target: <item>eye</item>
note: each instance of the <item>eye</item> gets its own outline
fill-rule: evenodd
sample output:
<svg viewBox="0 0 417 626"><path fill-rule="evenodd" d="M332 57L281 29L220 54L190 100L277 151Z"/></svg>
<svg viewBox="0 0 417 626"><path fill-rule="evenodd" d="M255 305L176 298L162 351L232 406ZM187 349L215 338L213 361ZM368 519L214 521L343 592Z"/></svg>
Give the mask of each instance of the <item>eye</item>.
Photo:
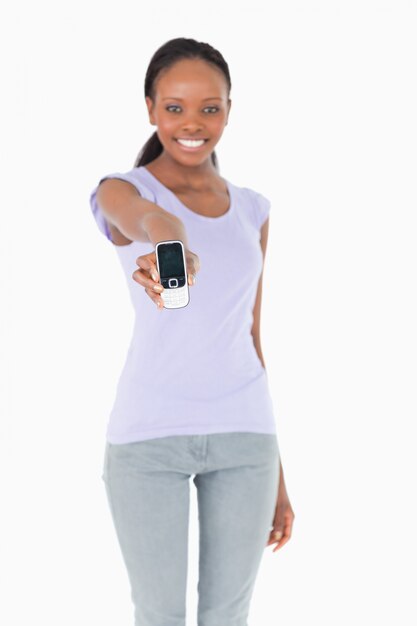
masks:
<svg viewBox="0 0 417 626"><path fill-rule="evenodd" d="M171 111L172 108L176 109L180 109L181 108L177 105L170 105L166 107L166 110L170 112L177 112L175 111ZM204 108L207 109L214 109L214 112L216 112L220 109L218 107L214 106L209 106Z"/></svg>

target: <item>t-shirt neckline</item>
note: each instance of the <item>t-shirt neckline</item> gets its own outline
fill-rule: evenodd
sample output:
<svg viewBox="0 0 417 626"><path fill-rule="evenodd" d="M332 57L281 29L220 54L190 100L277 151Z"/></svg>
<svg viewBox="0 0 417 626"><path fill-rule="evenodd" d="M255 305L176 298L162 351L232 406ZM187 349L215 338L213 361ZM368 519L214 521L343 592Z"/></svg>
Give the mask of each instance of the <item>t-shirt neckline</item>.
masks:
<svg viewBox="0 0 417 626"><path fill-rule="evenodd" d="M215 222L222 221L229 218L234 209L234 195L232 190L232 186L228 180L222 177L226 184L229 196L229 207L226 213L216 217L206 216L197 213L188 207L178 198L176 194L167 187L144 166L139 166L138 169L146 172L149 177L150 177L175 199L178 205L186 212L196 219L208 222Z"/></svg>

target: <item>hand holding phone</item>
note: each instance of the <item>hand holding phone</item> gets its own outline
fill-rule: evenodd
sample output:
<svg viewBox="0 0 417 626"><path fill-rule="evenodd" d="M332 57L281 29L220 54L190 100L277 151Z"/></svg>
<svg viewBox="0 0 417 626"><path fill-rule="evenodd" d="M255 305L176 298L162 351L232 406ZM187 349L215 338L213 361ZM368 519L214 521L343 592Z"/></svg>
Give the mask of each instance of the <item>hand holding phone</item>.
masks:
<svg viewBox="0 0 417 626"><path fill-rule="evenodd" d="M136 263L139 268L133 272L132 277L137 283L144 287L146 292L161 311L166 304L161 295L165 290L164 285L159 282L160 277L159 273L159 269L164 269L158 263L156 253L156 251L141 256L136 259ZM188 281L186 287L194 285L193 275L195 277L200 268L200 262L198 256L183 246ZM167 306L166 308L179 308L175 307ZM171 285L176 284L172 280ZM160 243L170 243L168 242L157 242ZM165 276L164 281L168 278Z"/></svg>
<svg viewBox="0 0 417 626"><path fill-rule="evenodd" d="M157 269L163 289L161 296L165 308L174 309L185 307L189 302L189 295L186 264L185 249L181 240L166 240L157 242L155 251L156 253Z"/></svg>

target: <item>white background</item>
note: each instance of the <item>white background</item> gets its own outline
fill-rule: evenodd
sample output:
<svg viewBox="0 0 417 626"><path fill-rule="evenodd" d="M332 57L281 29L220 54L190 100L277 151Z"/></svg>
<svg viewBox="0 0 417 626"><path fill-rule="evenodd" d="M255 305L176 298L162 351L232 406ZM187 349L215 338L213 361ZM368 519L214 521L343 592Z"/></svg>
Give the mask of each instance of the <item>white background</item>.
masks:
<svg viewBox="0 0 417 626"><path fill-rule="evenodd" d="M266 547L251 607L250 626L322 626L415 625L416 517L416 321L417 3L403 0L249 2L107 2L22 2L3 11L1 22L2 96L1 395L1 623L10 626L28 624L126 626L134 623L128 583L101 480L105 427L130 336L134 316L116 253L94 223L88 202L90 192L104 173L130 170L139 151L155 128L149 124L142 88L146 69L154 50L171 38L185 36L210 43L222 52L231 71L233 102L228 127L216 148L221 174L237 185L253 187L271 199L270 233L263 288L262 346L271 386L286 485L296 516L291 540L277 553ZM188 624L195 626L198 538L195 488L192 483Z"/></svg>

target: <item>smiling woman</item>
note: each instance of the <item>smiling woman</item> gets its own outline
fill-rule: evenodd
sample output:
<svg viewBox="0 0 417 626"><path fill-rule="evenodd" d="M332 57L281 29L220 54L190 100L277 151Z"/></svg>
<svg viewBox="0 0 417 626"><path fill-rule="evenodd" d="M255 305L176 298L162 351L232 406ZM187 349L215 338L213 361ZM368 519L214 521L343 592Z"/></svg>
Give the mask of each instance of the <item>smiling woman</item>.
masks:
<svg viewBox="0 0 417 626"><path fill-rule="evenodd" d="M230 93L231 89L231 80L228 67L221 55L208 46L204 59L193 49L186 50L186 42L183 49L184 56L180 59L174 55L167 64L167 58L154 56L145 79L145 99L148 110L150 123L158 128L136 160L135 166L154 160L159 155L164 157L161 163L179 177L190 176L191 170L179 167L178 157L168 161L164 160L173 153L170 149L173 144L178 148L176 154L196 153L205 159L193 164L194 180L204 179L213 169L206 156L211 156L211 162L216 168L217 160L213 149L220 139L227 124L231 105ZM199 141L198 145L186 145L190 141ZM148 156L149 150L153 150L152 154ZM182 160L184 166L188 163ZM159 67L162 62L164 67Z"/></svg>
<svg viewBox="0 0 417 626"><path fill-rule="evenodd" d="M237 186L220 175L215 149L227 125L231 107L229 69L221 54L208 44L179 37L164 44L153 55L145 77L145 97L150 123L157 128L139 154L131 170L104 175L90 195L90 206L99 229L113 243L125 275L135 313L134 330L108 424L103 472L110 508L131 584L136 623L145 626L185 626L189 497L189 479L193 474L199 503L200 549L198 623L213 626L224 624L246 626L251 598L264 547L275 542L278 548L290 538L293 514L285 489L268 378L260 345L260 321L263 267L266 251L271 201L253 188ZM187 272L199 275L189 303L185 308L165 310L162 315L155 310L164 289L156 272L155 243L179 239L185 244ZM274 531L281 531L281 539L275 538Z"/></svg>

